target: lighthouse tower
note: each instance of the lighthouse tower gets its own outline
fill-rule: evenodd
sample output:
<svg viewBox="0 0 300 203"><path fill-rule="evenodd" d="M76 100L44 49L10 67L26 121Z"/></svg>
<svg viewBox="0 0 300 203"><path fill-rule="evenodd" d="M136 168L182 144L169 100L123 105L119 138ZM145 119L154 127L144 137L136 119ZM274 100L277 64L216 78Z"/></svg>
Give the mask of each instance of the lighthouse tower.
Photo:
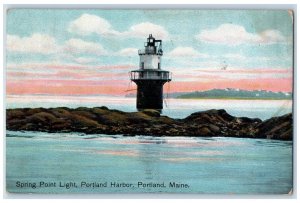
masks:
<svg viewBox="0 0 300 203"><path fill-rule="evenodd" d="M140 62L138 70L134 70L130 72L130 79L137 84L137 95L136 106L138 110L149 109L155 109L161 111L163 108L163 85L167 82L171 81L171 77L169 71L161 70L161 58L163 54L162 47L162 40L157 40L150 34L145 43L143 50L139 50L138 53L140 57Z"/></svg>

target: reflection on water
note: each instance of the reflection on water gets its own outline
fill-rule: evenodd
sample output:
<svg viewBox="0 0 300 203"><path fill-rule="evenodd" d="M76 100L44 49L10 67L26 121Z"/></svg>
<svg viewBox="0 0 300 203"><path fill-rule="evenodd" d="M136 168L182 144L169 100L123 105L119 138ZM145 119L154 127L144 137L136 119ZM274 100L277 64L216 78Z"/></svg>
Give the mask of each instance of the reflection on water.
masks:
<svg viewBox="0 0 300 203"><path fill-rule="evenodd" d="M188 157L184 158L162 158L161 160L165 161L176 162L189 162L193 161L200 162L202 161L207 162L224 160L225 159L217 158L203 157L201 158L191 157Z"/></svg>
<svg viewBox="0 0 300 203"><path fill-rule="evenodd" d="M142 136L126 137L119 135L110 136L106 135L86 135L79 133L62 133L22 132L8 131L6 140L7 160L7 189L12 192L81 193L108 193L117 192L125 193L156 192L171 192L216 194L277 194L288 193L292 187L292 142L257 139L224 138L218 137L211 138L163 137ZM16 188L16 181L28 181L34 182L47 181L57 182L61 181L65 182L72 181L80 184L81 181L102 182L120 181L134 184L132 188L77 188L64 189L60 188ZM190 188L141 188L137 186L138 181L147 182L163 182L167 185L172 181L188 184Z"/></svg>
<svg viewBox="0 0 300 203"><path fill-rule="evenodd" d="M93 153L104 155L122 156L127 156L131 157L130 156L134 157L138 156L138 155L137 151L125 151L115 150L117 151L111 150L93 150L92 154Z"/></svg>

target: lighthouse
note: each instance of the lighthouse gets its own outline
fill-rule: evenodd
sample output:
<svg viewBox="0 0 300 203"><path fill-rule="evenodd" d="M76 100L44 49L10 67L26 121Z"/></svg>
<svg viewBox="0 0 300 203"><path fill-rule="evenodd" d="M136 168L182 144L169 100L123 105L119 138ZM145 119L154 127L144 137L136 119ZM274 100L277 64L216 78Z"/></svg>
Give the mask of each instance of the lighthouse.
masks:
<svg viewBox="0 0 300 203"><path fill-rule="evenodd" d="M163 70L161 68L161 59L163 54L162 45L162 40L157 40L150 34L147 40L144 45L144 49L138 51L140 61L138 70L134 70L130 72L130 77L131 81L135 82L137 86L137 91L136 106L139 111L145 109L155 109L161 111L163 108L163 85L167 82L171 82L171 76L169 71Z"/></svg>

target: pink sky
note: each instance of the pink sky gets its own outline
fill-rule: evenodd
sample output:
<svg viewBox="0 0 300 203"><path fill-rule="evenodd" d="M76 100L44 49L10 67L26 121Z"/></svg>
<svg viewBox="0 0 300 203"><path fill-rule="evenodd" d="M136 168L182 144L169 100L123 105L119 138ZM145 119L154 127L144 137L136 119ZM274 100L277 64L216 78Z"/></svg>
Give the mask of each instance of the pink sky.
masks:
<svg viewBox="0 0 300 203"><path fill-rule="evenodd" d="M124 95L128 93L132 93L135 91L127 92L126 90L136 88L134 83L130 84L128 72L136 68L129 65L117 66L102 66L92 67L65 65L29 64L24 65L9 65L7 71L7 78L6 87L8 95L13 94L21 95L28 94L81 95L95 94L118 95ZM180 71L182 70L174 69L173 74L173 79L172 83L164 85L165 91L172 92L182 92L199 91L212 89L237 88L247 90L263 90L288 92L292 91L292 68L258 68L252 69L236 68L231 70L209 69L194 69L185 74Z"/></svg>

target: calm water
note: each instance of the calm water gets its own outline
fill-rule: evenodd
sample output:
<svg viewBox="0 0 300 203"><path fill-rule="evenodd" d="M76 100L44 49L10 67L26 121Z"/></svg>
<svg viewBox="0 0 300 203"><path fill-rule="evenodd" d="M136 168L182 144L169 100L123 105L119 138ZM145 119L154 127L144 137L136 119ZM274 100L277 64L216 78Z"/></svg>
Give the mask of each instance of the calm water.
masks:
<svg viewBox="0 0 300 203"><path fill-rule="evenodd" d="M292 100L232 100L204 99L206 100L198 99L164 99L164 105L163 114L167 115L174 118L183 118L197 111L204 111L210 109L225 109L230 114L234 116L243 116L255 118L267 119L271 117L278 116L292 112ZM66 106L72 108L83 107L81 106L90 107L106 106L111 109L116 109L129 112L136 111L135 102L135 98L88 96L62 96L58 97L48 96L6 96L6 108L19 108L30 107L28 108L42 107L46 108Z"/></svg>
<svg viewBox="0 0 300 203"><path fill-rule="evenodd" d="M286 194L292 189L292 142L256 139L220 138L191 138L177 137L172 138L144 136L131 137L100 135L87 135L75 133L58 133L24 132L7 131L6 138L6 173L7 191L12 192L57 193L181 193L228 194ZM273 116L278 116L292 111L292 101L226 100L173 100L167 100L163 114L173 117L182 118L196 111L225 108L228 113L237 116L258 117L264 120ZM93 107L98 106L104 106L125 111L135 111L135 98L103 97L64 97L53 99L53 97L43 96L27 97L7 96L7 108L32 107L48 107L67 106L73 108L81 106ZM179 188L171 187L169 182L179 184Z"/></svg>
<svg viewBox="0 0 300 203"><path fill-rule="evenodd" d="M138 193L142 192L149 193L153 192L168 193L243 194L286 194L292 189L292 142L255 139L221 138L186 138L182 137L162 138L147 136L132 137L97 135L82 136L82 134L53 134L34 132L14 132L8 131L6 147L7 151L7 189L11 192L56 193ZM82 182L90 183L99 182L108 187L81 187ZM145 184L157 183L166 186L158 188L138 186L138 182ZM182 188L173 188L168 186L171 181L189 186ZM120 183L133 184L129 187L111 187L111 183ZM63 186L74 181L76 186L69 189ZM51 185L56 184L52 187L45 187L45 183L39 188L40 181ZM23 184L23 188L17 187L17 181ZM32 188L33 184L37 184L37 188Z"/></svg>

